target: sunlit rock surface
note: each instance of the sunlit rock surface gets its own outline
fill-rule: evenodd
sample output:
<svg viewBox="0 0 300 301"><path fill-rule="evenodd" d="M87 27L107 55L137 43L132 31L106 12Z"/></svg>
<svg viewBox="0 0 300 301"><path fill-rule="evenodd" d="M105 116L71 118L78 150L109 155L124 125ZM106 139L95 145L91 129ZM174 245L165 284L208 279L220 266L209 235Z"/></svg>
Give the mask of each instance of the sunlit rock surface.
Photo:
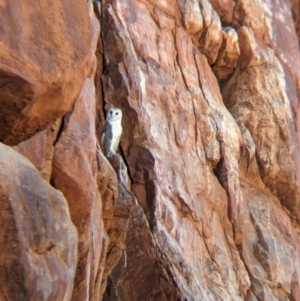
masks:
<svg viewBox="0 0 300 301"><path fill-rule="evenodd" d="M47 18L58 13L54 10L45 17L46 22L36 34L41 47L38 56L44 62L52 62L50 71L43 70L38 80L43 86L43 100L35 102L39 94L32 94L30 77L14 86L15 81L0 86L4 127L0 127L0 139L14 148L19 154L5 145L0 161L5 170L1 188L5 193L3 200L25 199L29 206L35 206L36 199L45 199L44 186L61 197L60 212L43 206L50 222L39 233L43 247L50 240L65 246L66 252L52 254L56 264L57 279L50 273L44 274L45 288L37 288L38 274L33 273L24 287L19 281L26 272L11 273L9 282L2 268L0 298L11 300L35 300L31 296L41 296L42 300L162 301L166 300L211 301L219 300L238 301L300 301L300 207L299 130L298 104L300 92L299 19L299 1L166 0L162 1L106 0L99 2L73 5L74 11L54 17L52 31L66 23L71 39L51 45L51 40L45 41L43 28L48 28ZM104 122L105 111L110 104L123 110L123 132L118 155L108 159L104 157L98 141ZM11 215L8 224L2 216L0 237L14 239L22 228L34 237L35 230L27 226L32 214L24 205L17 207L20 218ZM25 192L19 179L19 162L13 169L7 154L27 163L22 168L24 174L34 174L41 185L31 181ZM10 253L25 270L29 265L24 260L28 251L23 245ZM9 55L9 62L0 55L0 71L5 62L5 73L19 63L18 56ZM59 49L66 44L71 45L64 53L66 65L58 63ZM25 24L29 27L42 18L40 11L32 7L30 11L37 18ZM3 41L12 41L15 28L5 28ZM30 93L31 104L20 108L15 99L27 99ZM57 230L65 224L72 235L67 237ZM27 40L23 50L35 49L34 41ZM52 75L60 88L53 95ZM8 2L0 5L8 20ZM19 295L11 295L15 284ZM44 54L46 47L56 55ZM72 72L61 71L67 64ZM81 10L80 23L75 15ZM15 40L23 41L16 31ZM58 289L57 283L67 272ZM43 269L45 262L35 265ZM51 4L41 3L41 9ZM32 68L31 77L37 76ZM73 253L69 249L72 241Z"/></svg>

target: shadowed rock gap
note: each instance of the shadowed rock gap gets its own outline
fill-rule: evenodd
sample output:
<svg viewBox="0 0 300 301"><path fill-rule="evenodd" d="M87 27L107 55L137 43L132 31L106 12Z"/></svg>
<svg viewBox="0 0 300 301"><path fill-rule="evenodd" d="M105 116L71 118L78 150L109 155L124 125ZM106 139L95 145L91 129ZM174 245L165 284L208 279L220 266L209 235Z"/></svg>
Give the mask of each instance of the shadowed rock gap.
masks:
<svg viewBox="0 0 300 301"><path fill-rule="evenodd" d="M53 142L53 143L54 148L56 144L59 140L60 136L61 135L63 130L65 126L65 117L63 117L62 116L61 121L58 132L57 131L57 135L54 141Z"/></svg>

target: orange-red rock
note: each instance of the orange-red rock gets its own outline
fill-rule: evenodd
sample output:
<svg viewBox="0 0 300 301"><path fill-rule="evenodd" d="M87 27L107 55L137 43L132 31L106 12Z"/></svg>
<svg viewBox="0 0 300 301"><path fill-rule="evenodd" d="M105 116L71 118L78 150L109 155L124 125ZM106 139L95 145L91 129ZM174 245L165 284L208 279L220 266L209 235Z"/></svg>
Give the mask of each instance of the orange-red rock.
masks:
<svg viewBox="0 0 300 301"><path fill-rule="evenodd" d="M115 295L119 296L118 300L130 300L135 301L147 298L150 300L180 300L181 295L179 289L172 284L178 280L170 277L168 264L173 264L166 258L162 258L160 252L157 252L154 239L142 209L135 201L133 207L126 238L126 247L122 251L122 257L118 264L111 274L104 300L114 300Z"/></svg>
<svg viewBox="0 0 300 301"><path fill-rule="evenodd" d="M73 295L72 300L78 300L82 301L94 298L95 300L99 299L101 276L104 267L100 265L100 261L103 256L102 252L106 251L104 247L105 239L105 231L103 226L101 197L97 185L97 177L98 165L96 157L95 110L95 92L92 78L87 78L80 95L76 102L72 111L64 117L62 131L54 148L53 167L51 178L52 182L56 188L62 191L67 199L70 210L71 218L77 228L79 236L78 249L78 263L75 278Z"/></svg>
<svg viewBox="0 0 300 301"><path fill-rule="evenodd" d="M79 93L84 79L90 71L92 65L93 51L93 23L89 13L91 3L72 1L65 2L61 1L18 1L13 2L5 0L0 3L1 20L0 31L0 122L1 131L0 140L7 144L14 145L26 139L35 133L45 128L71 109L75 99Z"/></svg>
<svg viewBox="0 0 300 301"><path fill-rule="evenodd" d="M267 3L263 5L255 2L240 1L237 5L235 13L235 21L240 25L238 30L241 53L235 72L222 91L224 101L227 107L239 125L243 136L243 155L240 161L240 175L244 199L246 203L244 221L247 231L244 231L242 253L251 281L251 286L246 298L263 298L263 300L299 300L299 274L297 266L299 266L299 204L300 200L299 179L299 147L296 133L298 126L296 115L298 110L295 105L299 92L298 84L299 80L299 51L295 43L296 34L292 28L291 8L287 2L279 8L275 3Z"/></svg>
<svg viewBox="0 0 300 301"><path fill-rule="evenodd" d="M293 46L284 47L282 31L288 32L295 45L295 33L290 33L279 15L273 22L270 13L278 14L279 7L274 4L262 5L258 2L238 1L235 7L232 33L220 49L219 34L221 27L219 18L208 1L178 1L178 9L168 10L164 6L136 1L105 1L103 46L106 62L103 79L104 99L109 103L124 109L124 133L121 145L130 170L132 189L145 215L136 220L147 220L151 228L141 228L138 236L130 225L125 248L133 251L125 265L125 251L122 259L111 275L105 300L139 300L146 296L153 300L184 299L191 300L269 300L273 298L297 300L299 291L299 251L298 222L294 219L299 215L297 169L292 162L299 162L296 136L293 128L296 123L293 113L298 84L297 63L298 48ZM166 267L174 282L167 290L178 293L180 297L170 297L155 280L147 281L156 273L161 274ZM152 254L138 246L141 241L154 248L159 255L155 260L163 265L151 270ZM214 70L229 69L217 76L226 83L222 94L210 66L215 61ZM290 5L286 3L280 12L286 19L286 24L292 24ZM144 257L143 262L148 262L147 268L140 268L142 262L133 263L141 252ZM153 236L152 242L146 242L141 236ZM292 56L296 66L289 66ZM227 84L225 80L237 69ZM220 13L214 0L213 6Z"/></svg>
<svg viewBox="0 0 300 301"><path fill-rule="evenodd" d="M12 147L28 159L30 160L41 174L43 178L49 182L52 170L53 146L55 144L57 137L61 124L61 118L45 130L40 132L29 139L22 142L16 146Z"/></svg>
<svg viewBox="0 0 300 301"><path fill-rule="evenodd" d="M50 186L28 160L9 147L0 144L0 224L0 241L1 245L0 256L0 300L39 300L43 301L70 300L72 295L74 278L77 262L77 232L70 218L68 206L62 193Z"/></svg>
<svg viewBox="0 0 300 301"><path fill-rule="evenodd" d="M200 51L206 55L208 60L209 64L215 63L220 48L222 43L222 32L220 19L211 4L208 0L199 0L201 1L194 0L190 1L182 0L178 1L179 10L180 10L186 31L191 35L193 41ZM177 16L173 16L175 20L181 17L178 14ZM172 5L171 0L169 5Z"/></svg>
<svg viewBox="0 0 300 301"><path fill-rule="evenodd" d="M216 61L213 67L213 70L218 80L222 82L228 79L235 69L240 53L240 49L237 32L231 27L224 27L223 30L223 42L221 47Z"/></svg>
<svg viewBox="0 0 300 301"><path fill-rule="evenodd" d="M200 300L209 294L217 298L225 300L245 294L249 284L248 276L233 241L231 229L226 210L228 205L225 193L211 169L218 163L222 155L224 162L224 179L228 184L231 197L231 219L238 226L240 222L238 216L242 193L236 194L236 187L239 183L237 170L238 166L240 138L238 128L223 104L216 80L204 56L197 50L188 34L180 27L176 28L174 37L171 19L166 23L167 15L158 13L156 16L163 28L156 28L156 35L160 37L160 47L150 49L151 53L158 53L158 58L167 58L170 49L174 48L178 56L169 57L169 63L166 67L166 61L159 66L149 58L149 53L139 53L139 57L127 41L133 31L140 25L134 20L127 29L129 13L134 2L137 14L142 9L146 24L151 24L151 15L146 13L146 6L134 1L130 4L124 0L121 6L108 6L105 12L104 24L104 53L108 63L106 67L104 88L106 100L114 105L123 107L124 112L124 138L125 142L121 144L128 162L134 187L139 187L137 198L149 219L152 233L157 250L172 262L169 272L176 281L180 296L194 296L195 300ZM127 298L134 300L136 295L140 296L143 286L132 286L127 289L130 295L118 295L121 301ZM146 281L148 275L142 273L138 276L141 282ZM117 43L124 51L118 52L111 47ZM210 291L211 283L215 283L218 289ZM136 116L136 122L126 116ZM214 239L215 232L220 239ZM225 277L224 271L231 271ZM117 60L124 63L116 65ZM128 145L128 141L132 141L132 145ZM175 290L174 284L170 290ZM136 39L134 35L133 46Z"/></svg>
<svg viewBox="0 0 300 301"><path fill-rule="evenodd" d="M107 282L109 275L120 260L125 246L125 242L129 228L128 224L130 219L132 206L134 202L134 196L132 192L130 192L130 184L127 167L119 155L109 158L109 162L103 158L105 157L98 152L99 171L98 174L98 186L101 192L103 203L102 211L105 230L106 230L108 239L106 249L105 264L102 277L101 290L101 296L102 298L106 290ZM116 172L112 169L112 165Z"/></svg>
<svg viewBox="0 0 300 301"><path fill-rule="evenodd" d="M299 301L300 291L299 158L300 124L298 103L300 94L299 41L299 1L165 0L161 1L121 0L94 1L93 6L102 26L97 48L98 29L91 9L88 18L78 25L78 33L91 32L93 36L81 38L86 42L91 38L92 46L84 45L82 49L90 53L90 62L96 58L91 55L96 52L98 66L94 65L87 74L79 65L85 58L79 57L78 66L73 71L77 92L82 88L71 112L63 117L61 126L52 124L46 130L19 144L16 149L30 160L47 180L51 174L51 184L62 191L67 199L72 219L79 231L78 258L73 293L66 295L68 300L140 301L195 300L258 301L262 300ZM123 112L123 132L118 155L106 160L96 142L104 122L104 109L108 104L120 107ZM64 101L69 104L73 103L74 95L66 92ZM27 127L14 134L24 140L27 134ZM57 257L57 269L65 267L63 259ZM26 92L19 90L18 97L26 99ZM11 118L19 118L15 110L11 108ZM30 119L28 128L36 126L36 121ZM13 232L7 223L3 233ZM56 121L62 113L53 112ZM45 93L51 93L52 86L48 85ZM19 298L28 299L25 293L21 293ZM44 280L53 283L48 274ZM0 134L8 132L0 127ZM31 216L20 210L24 217ZM93 24L90 30L85 24ZM67 247L69 241L62 238ZM14 273L11 279L19 279ZM81 45L74 44L74 50ZM29 288L34 290L34 283Z"/></svg>
<svg viewBox="0 0 300 301"><path fill-rule="evenodd" d="M233 20L233 14L235 7L235 2L237 1L229 0L212 0L210 1L213 7L217 12L221 20L223 25L231 25L231 24Z"/></svg>

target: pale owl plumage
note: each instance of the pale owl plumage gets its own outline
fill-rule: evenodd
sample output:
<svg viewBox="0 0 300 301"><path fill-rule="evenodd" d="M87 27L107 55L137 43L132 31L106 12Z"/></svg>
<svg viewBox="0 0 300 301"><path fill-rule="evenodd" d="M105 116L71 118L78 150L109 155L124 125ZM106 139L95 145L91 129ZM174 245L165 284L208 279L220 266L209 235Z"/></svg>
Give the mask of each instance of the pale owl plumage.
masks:
<svg viewBox="0 0 300 301"><path fill-rule="evenodd" d="M103 147L104 151L104 156L109 157L117 152L121 135L122 133L122 127L121 123L122 117L122 112L119 108L113 107L108 110L106 117L106 121L103 129L101 135L101 143Z"/></svg>

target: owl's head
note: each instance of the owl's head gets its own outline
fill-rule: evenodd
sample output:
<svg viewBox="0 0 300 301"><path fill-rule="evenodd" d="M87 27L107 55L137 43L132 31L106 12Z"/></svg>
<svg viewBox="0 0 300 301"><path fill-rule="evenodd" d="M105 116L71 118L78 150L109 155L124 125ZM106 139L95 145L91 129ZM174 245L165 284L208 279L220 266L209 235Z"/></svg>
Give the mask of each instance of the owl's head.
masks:
<svg viewBox="0 0 300 301"><path fill-rule="evenodd" d="M121 109L114 107L113 107L109 109L107 113L107 120L110 121L114 121L121 120L122 116L122 112Z"/></svg>

